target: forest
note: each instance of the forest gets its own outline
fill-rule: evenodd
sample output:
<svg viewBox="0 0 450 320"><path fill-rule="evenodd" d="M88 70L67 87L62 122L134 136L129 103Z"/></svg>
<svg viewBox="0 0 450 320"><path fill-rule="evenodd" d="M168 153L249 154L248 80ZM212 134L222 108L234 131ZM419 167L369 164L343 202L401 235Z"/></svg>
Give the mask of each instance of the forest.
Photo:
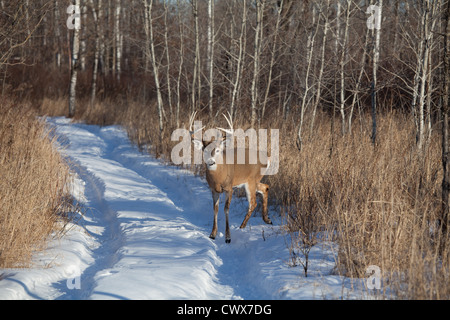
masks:
<svg viewBox="0 0 450 320"><path fill-rule="evenodd" d="M169 163L174 142L170 135L176 128L187 128L191 114L197 110L197 118L209 127L226 126L222 114L230 113L237 128L279 128L279 172L264 179L270 187L269 201L283 219L291 253L290 264L302 267L307 277L309 252L319 241L330 240L338 244L336 273L352 277L363 277L368 265L379 265L397 299L449 299L450 252L449 207L450 174L449 153L449 22L450 0L174 0L0 0L0 70L1 92L0 113L1 191L16 188L20 182L6 176L13 164L7 157L15 151L11 130L19 129L25 111L28 118L40 116L64 116L99 125L119 124L126 127L130 138L142 149ZM0 249L0 266L12 239L4 232L7 203L17 203L17 195L0 199ZM55 196L52 212L60 209L64 182L48 187ZM29 180L49 169L29 170ZM204 172L202 167L194 167L197 174Z"/></svg>

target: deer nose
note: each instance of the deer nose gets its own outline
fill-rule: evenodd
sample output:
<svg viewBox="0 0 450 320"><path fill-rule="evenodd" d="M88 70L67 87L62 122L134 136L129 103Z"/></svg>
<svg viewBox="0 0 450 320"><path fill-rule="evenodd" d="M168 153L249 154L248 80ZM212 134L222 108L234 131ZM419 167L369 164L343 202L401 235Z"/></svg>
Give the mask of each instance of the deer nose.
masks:
<svg viewBox="0 0 450 320"><path fill-rule="evenodd" d="M216 164L216 162L214 158L211 158L206 161L206 162L208 166L212 166Z"/></svg>

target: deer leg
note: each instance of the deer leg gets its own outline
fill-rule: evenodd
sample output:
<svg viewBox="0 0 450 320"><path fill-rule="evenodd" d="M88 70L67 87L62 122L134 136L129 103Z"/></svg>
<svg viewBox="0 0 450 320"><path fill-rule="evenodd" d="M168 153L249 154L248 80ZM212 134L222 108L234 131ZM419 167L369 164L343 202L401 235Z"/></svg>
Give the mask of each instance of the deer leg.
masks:
<svg viewBox="0 0 450 320"><path fill-rule="evenodd" d="M226 219L226 223L225 240L226 243L230 243L231 241L230 231L229 226L229 209L232 197L232 190L226 192L226 201L224 210Z"/></svg>
<svg viewBox="0 0 450 320"><path fill-rule="evenodd" d="M265 223L269 224L273 224L268 216L268 194L269 186L265 184L261 183L258 183L257 186L257 192L261 194L263 198L263 212L262 217Z"/></svg>
<svg viewBox="0 0 450 320"><path fill-rule="evenodd" d="M247 223L250 218L252 213L256 206L256 186L254 185L248 185L250 184L246 182L245 187L247 199L249 204L248 211L240 227L241 229L245 227Z"/></svg>
<svg viewBox="0 0 450 320"><path fill-rule="evenodd" d="M213 228L211 233L209 237L212 239L215 239L217 232L217 221L219 205L219 199L220 194L214 191L212 191L213 203L214 211L214 215Z"/></svg>

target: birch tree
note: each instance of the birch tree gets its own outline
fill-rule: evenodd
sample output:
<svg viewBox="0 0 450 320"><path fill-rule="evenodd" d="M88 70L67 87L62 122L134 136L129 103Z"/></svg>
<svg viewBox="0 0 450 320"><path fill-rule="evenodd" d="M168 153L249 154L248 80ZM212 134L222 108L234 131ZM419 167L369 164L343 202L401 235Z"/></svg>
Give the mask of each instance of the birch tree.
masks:
<svg viewBox="0 0 450 320"><path fill-rule="evenodd" d="M179 52L178 73L176 87L177 104L176 109L176 122L178 128L180 125L180 118L179 120L181 101L181 92L180 94L181 80L184 63L184 24L182 20L181 13L180 0L177 0L177 5L178 9L177 11L178 15L179 33L180 44L179 45Z"/></svg>
<svg viewBox="0 0 450 320"><path fill-rule="evenodd" d="M215 33L214 28L214 4L215 0L208 0L208 25L207 29L208 47L207 58L209 74L209 98L208 102L209 110L210 117L212 117L213 107L213 100L214 80L213 78L214 74L213 70L214 60L214 43L215 39L214 34Z"/></svg>
<svg viewBox="0 0 450 320"><path fill-rule="evenodd" d="M346 0L346 11L345 22L344 33L341 46L341 54L339 63L340 83L340 104L339 108L341 116L341 124L342 134L346 133L345 107L345 66L346 62L345 62L347 50L349 24L351 0Z"/></svg>
<svg viewBox="0 0 450 320"><path fill-rule="evenodd" d="M329 23L328 12L330 4L330 0L326 0L326 10L323 10L323 6L320 15L324 17L324 26L323 31L321 48L320 57L320 62L319 73L317 81L316 89L316 93L313 107L310 130L312 135L317 110L321 97L322 81L325 62L325 54L327 39L327 35L329 27Z"/></svg>
<svg viewBox="0 0 450 320"><path fill-rule="evenodd" d="M244 57L244 53L246 34L247 10L247 6L244 1L242 9L242 14L241 27L238 44L239 44L238 54L237 58L235 58L233 54L229 52L230 56L230 60L231 59L236 59L237 66L236 64L236 70L235 74L234 81L232 81L232 94L230 106L230 114L233 115L235 110L235 103L238 95L241 82L241 76L243 64Z"/></svg>
<svg viewBox="0 0 450 320"><path fill-rule="evenodd" d="M257 114L256 106L257 102L258 92L259 68L260 62L261 41L260 37L263 14L266 0L256 0L256 21L254 45L253 66L253 76L251 86L251 127L253 128L255 125Z"/></svg>
<svg viewBox="0 0 450 320"><path fill-rule="evenodd" d="M308 36L307 43L306 71L305 72L305 88L303 94L302 101L300 109L300 118L297 131L297 138L296 142L298 150L301 151L302 149L303 138L302 137L302 132L304 117L309 100L309 96L310 92L313 88L313 86L310 82L310 73L312 72L313 64L312 62L313 58L313 52L315 40L317 34L319 29L319 21L316 22L315 11L313 9L313 14L312 25L310 33Z"/></svg>
<svg viewBox="0 0 450 320"><path fill-rule="evenodd" d="M380 36L381 32L382 10L383 0L379 0L377 8L375 14L375 25L373 29L373 37L375 37L375 43L373 47L373 75L371 87L372 114L372 135L371 137L373 145L376 143L376 138L377 128L376 123L377 101L377 74L379 58L380 50Z"/></svg>
<svg viewBox="0 0 450 320"><path fill-rule="evenodd" d="M115 2L114 21L114 40L115 38L114 55L115 59L114 60L113 71L115 72L117 79L117 81L120 81L121 66L122 46L122 36L120 26L120 17L122 8L121 7L121 0L116 0Z"/></svg>
<svg viewBox="0 0 450 320"><path fill-rule="evenodd" d="M91 105L93 105L95 101L96 97L97 83L97 78L100 59L101 54L100 49L101 49L100 44L100 29L102 18L102 0L97 0L97 8L95 8L94 0L90 0L91 8L95 26L95 39L94 58L92 74L91 95L90 99L91 101Z"/></svg>
<svg viewBox="0 0 450 320"><path fill-rule="evenodd" d="M146 29L146 33L148 38L147 44L148 43L150 47L150 58L152 66L154 79L156 88L157 100L157 106L159 122L159 131L160 145L162 145L162 138L164 126L163 125L163 104L159 76L159 65L155 52L154 44L153 27L152 14L153 4L153 0L151 0L148 4L147 0L143 0L145 9L147 13L145 14L145 18L149 20L145 22Z"/></svg>
<svg viewBox="0 0 450 320"><path fill-rule="evenodd" d="M198 94L197 96L200 100L201 84L200 51L199 29L198 20L198 0L192 0L192 12L194 20L195 47L193 73L191 91L192 89L191 96L191 112L195 109L197 105L196 92L196 81L197 85Z"/></svg>
<svg viewBox="0 0 450 320"><path fill-rule="evenodd" d="M69 93L69 117L73 117L75 113L76 107L76 92L77 74L79 67L79 55L80 41L79 37L80 21L80 0L75 0L75 6L69 6L68 13L74 15L73 32L72 42L71 47L71 71Z"/></svg>
<svg viewBox="0 0 450 320"><path fill-rule="evenodd" d="M273 41L271 51L271 56L269 66L269 72L263 101L262 106L260 121L264 118L266 107L268 100L269 91L272 83L272 77L276 54L278 45L279 45L278 38L279 31L280 27L281 17L281 13L283 10L284 0L281 0L277 5L275 29L273 35Z"/></svg>
<svg viewBox="0 0 450 320"><path fill-rule="evenodd" d="M167 90L167 94L169 110L170 116L172 116L172 97L170 67L170 60L169 39L168 19L168 0L164 0L164 38L166 57L166 74Z"/></svg>
<svg viewBox="0 0 450 320"><path fill-rule="evenodd" d="M441 223L444 239L448 239L448 225L450 222L449 217L450 205L449 200L450 184L449 139L449 118L450 108L449 104L450 88L450 21L449 17L450 13L450 1L447 1L447 5L444 9L442 17L443 30L443 56L442 60L443 64L442 77L442 137L442 164L443 168L442 191L442 208Z"/></svg>

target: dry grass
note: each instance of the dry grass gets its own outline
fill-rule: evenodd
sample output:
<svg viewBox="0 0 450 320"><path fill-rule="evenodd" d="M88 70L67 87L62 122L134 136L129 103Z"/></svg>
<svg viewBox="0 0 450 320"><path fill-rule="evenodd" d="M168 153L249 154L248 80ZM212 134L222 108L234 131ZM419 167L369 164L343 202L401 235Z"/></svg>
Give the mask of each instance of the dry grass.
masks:
<svg viewBox="0 0 450 320"><path fill-rule="evenodd" d="M378 142L375 147L370 142L369 133L355 126L353 134L342 136L338 133L334 138L333 149L330 155L331 138L330 121L322 120L314 131L314 135L307 140L301 153L296 152L291 138L282 142L281 153L283 158L279 173L271 184L277 198L282 200L288 230L294 234L293 248L302 253L319 235L334 239L339 245L336 272L352 277L366 277L365 270L370 265L376 265L381 268L384 281L383 293L397 298L422 299L449 299L450 295L448 280L450 273L449 246L440 247L441 237L437 223L441 207L440 196L442 173L440 160L441 150L439 134L434 133L423 153L419 153L415 144L412 120L400 114L391 113L379 116ZM444 242L448 244L448 234Z"/></svg>
<svg viewBox="0 0 450 320"><path fill-rule="evenodd" d="M16 104L5 98L0 105L0 246L0 267L23 267L29 265L32 254L37 250L44 248L50 234L61 231L62 224L57 223L61 220L61 213L70 202L65 192L69 176L69 169L55 148L43 122L36 119L36 113L23 104Z"/></svg>
<svg viewBox="0 0 450 320"><path fill-rule="evenodd" d="M307 254L309 249L322 237L335 241L339 248L336 264L336 272L351 277L366 277L365 270L370 265L377 265L382 269L383 283L382 292L389 297L411 299L449 299L450 252L448 235L442 236L437 225L441 204L440 196L442 179L440 135L436 127L422 154L418 152L415 142L413 121L409 117L399 113L392 112L378 115L378 131L376 147L370 141L370 118L355 119L352 134L341 135L337 119L333 134L331 117L326 114L320 114L312 131L306 126L302 152L298 151L295 144L296 132L295 115L286 120L274 115L267 117L267 122L261 124L261 128L280 128L280 162L278 175L264 177L271 188L269 197L272 203L277 205L286 222L286 228L292 240L292 251L297 250L296 257ZM178 142L170 142L170 134L177 126L168 114L162 145L159 141L158 119L155 105L144 105L134 101L116 102L106 101L89 108L79 110L77 117L92 123L103 124L120 123L127 127L131 138L140 146L152 146L149 151L169 161L171 148ZM227 125L221 117L212 120L204 113L197 116L208 127ZM235 127L249 128L249 117L242 115L236 120ZM189 115L187 110L182 110L180 127L186 127ZM302 261L293 261L296 265L306 263L304 257Z"/></svg>

